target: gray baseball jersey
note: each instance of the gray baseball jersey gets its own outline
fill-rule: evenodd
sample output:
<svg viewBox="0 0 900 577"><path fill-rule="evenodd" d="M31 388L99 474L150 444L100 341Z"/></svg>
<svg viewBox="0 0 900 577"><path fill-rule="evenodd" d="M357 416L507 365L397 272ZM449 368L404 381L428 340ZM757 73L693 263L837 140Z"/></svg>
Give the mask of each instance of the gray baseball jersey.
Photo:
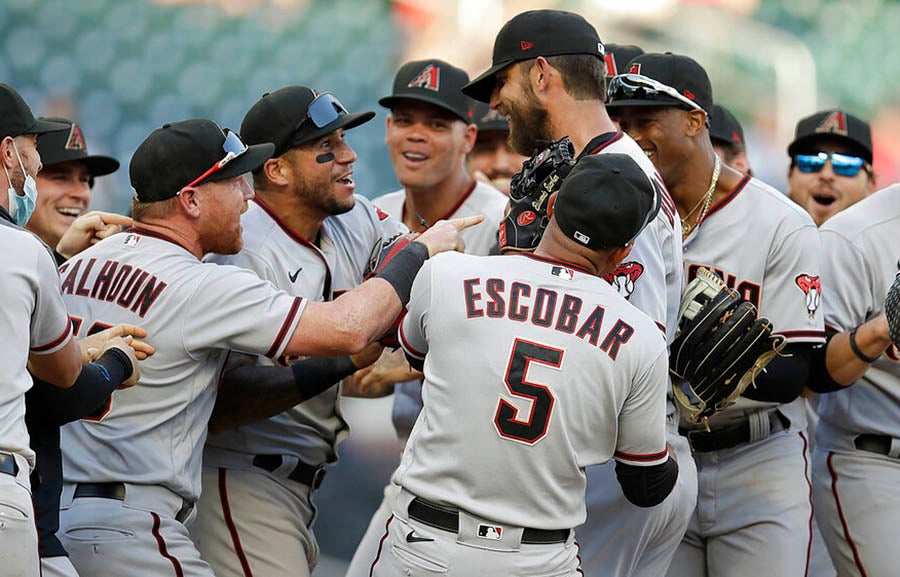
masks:
<svg viewBox="0 0 900 577"><path fill-rule="evenodd" d="M0 331L4 336L4 344L0 349L0 411L0 451L14 453L24 456L33 468L34 453L29 446L29 438L25 422L25 393L32 387L32 379L26 368L29 354L49 354L57 351L67 344L72 335L71 327L59 289L59 277L47 248L31 233L9 225L0 217L0 243L6 253L0 272L0 283L4 295L0 318Z"/></svg>
<svg viewBox="0 0 900 577"><path fill-rule="evenodd" d="M94 415L63 427L61 443L65 480L70 483L89 482L119 482L164 486L189 501L195 501L200 491L201 450L207 434L207 423L215 401L215 379L229 349L278 358L288 343L307 301L278 290L248 270L198 261L191 253L168 238L138 228L106 239L61 266L61 290L78 336L122 322L144 326L157 353L141 362L142 375L138 386L116 392Z"/></svg>
<svg viewBox="0 0 900 577"><path fill-rule="evenodd" d="M459 233L466 245L466 253L470 254L487 255L492 247L497 244L497 231L504 216L508 198L495 188L485 183L472 180L468 189L460 198L457 203L442 219L461 218L476 215L484 215L485 219L482 223L463 230ZM382 210L399 221L404 222L406 191L402 189L376 198L372 202Z"/></svg>
<svg viewBox="0 0 900 577"><path fill-rule="evenodd" d="M393 481L417 496L506 524L551 529L572 528L585 520L585 467L612 459L641 467L666 462L665 396L668 369L665 339L652 321L626 301L607 283L570 264L531 255L491 257L451 254L430 259L417 277L400 335L405 352L424 361L423 411L413 430Z"/></svg>
<svg viewBox="0 0 900 577"><path fill-rule="evenodd" d="M813 469L815 514L823 537L838 573L850 577L892 575L896 573L895 532L900 510L900 352L891 345L853 386L820 396ZM837 331L849 331L884 312L884 297L900 267L900 254L896 247L900 226L900 185L895 184L872 195L829 219L820 229L823 248L823 279L826 287L822 294L826 326Z"/></svg>
<svg viewBox="0 0 900 577"><path fill-rule="evenodd" d="M817 229L809 215L780 192L757 179L745 176L727 196L712 206L702 222L684 242L684 263L688 282L693 279L699 267L709 268L721 276L729 286L757 307L760 315L772 321L775 333L784 336L788 342L804 342L819 343L824 341L824 323L820 303L821 288L819 255L820 243ZM711 423L729 422L750 410L770 408L778 404L755 401L741 397L734 406L710 419ZM804 428L806 420L802 400L779 406L796 428Z"/></svg>
<svg viewBox="0 0 900 577"><path fill-rule="evenodd" d="M357 196L354 208L347 213L327 218L323 222L318 243L314 244L296 234L258 197L253 199L248 210L242 217L244 248L236 255L210 255L206 260L223 264L230 264L251 270L290 294L312 300L331 300L332 296L361 284L366 274L372 271L382 250L408 231L403 224L377 209L365 198ZM251 454L292 454L308 464L315 465L336 460L336 444L347 435L347 425L341 415L339 404L340 387L334 387L270 419L224 432L206 439L209 446ZM261 356L259 364L272 365L271 360Z"/></svg>

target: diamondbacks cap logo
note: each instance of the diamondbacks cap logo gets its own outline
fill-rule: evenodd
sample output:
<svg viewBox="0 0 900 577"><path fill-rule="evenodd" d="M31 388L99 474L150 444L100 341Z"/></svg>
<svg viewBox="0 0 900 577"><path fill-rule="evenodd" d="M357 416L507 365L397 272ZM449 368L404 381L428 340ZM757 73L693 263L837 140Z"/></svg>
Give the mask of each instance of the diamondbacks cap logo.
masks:
<svg viewBox="0 0 900 577"><path fill-rule="evenodd" d="M436 92L439 90L440 76L440 68L433 64L429 64L416 76L411 80L407 86L411 88L416 87L431 90Z"/></svg>
<svg viewBox="0 0 900 577"><path fill-rule="evenodd" d="M75 150L87 152L86 143L81 130L77 124L72 123L65 147L68 150Z"/></svg>
<svg viewBox="0 0 900 577"><path fill-rule="evenodd" d="M807 274L800 274L795 279L795 283L805 295L805 302L807 311L810 318L812 318L819 307L822 289L820 277Z"/></svg>
<svg viewBox="0 0 900 577"><path fill-rule="evenodd" d="M635 284L644 271L643 265L634 261L629 261L620 264L613 272L605 274L603 278L613 286L622 297L628 299L635 290Z"/></svg>
<svg viewBox="0 0 900 577"><path fill-rule="evenodd" d="M617 75L617 71L616 67L615 58L612 53L608 53L604 55L604 59L606 66L606 72L607 76L613 76Z"/></svg>
<svg viewBox="0 0 900 577"><path fill-rule="evenodd" d="M839 111L836 111L831 113L823 119L815 129L815 133L834 133L846 136L848 135L846 117L844 113Z"/></svg>

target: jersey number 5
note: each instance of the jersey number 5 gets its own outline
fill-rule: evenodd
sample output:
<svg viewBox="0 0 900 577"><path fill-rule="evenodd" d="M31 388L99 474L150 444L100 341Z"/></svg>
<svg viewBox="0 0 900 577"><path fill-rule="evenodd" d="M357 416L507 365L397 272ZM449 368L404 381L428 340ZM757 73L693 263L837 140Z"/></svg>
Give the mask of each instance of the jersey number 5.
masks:
<svg viewBox="0 0 900 577"><path fill-rule="evenodd" d="M509 393L516 397L531 400L531 409L525 419L519 419L519 409L501 397L494 418L494 423L501 437L533 445L546 435L551 413L556 399L546 386L524 380L529 366L533 362L560 369L563 358L563 350L523 340L517 338L514 343L505 376L505 383Z"/></svg>

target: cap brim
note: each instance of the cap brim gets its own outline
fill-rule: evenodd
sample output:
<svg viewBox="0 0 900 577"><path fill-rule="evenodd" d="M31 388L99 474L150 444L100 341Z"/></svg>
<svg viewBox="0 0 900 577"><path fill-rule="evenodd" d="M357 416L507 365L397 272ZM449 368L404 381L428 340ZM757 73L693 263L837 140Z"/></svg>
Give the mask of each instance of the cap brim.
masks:
<svg viewBox="0 0 900 577"><path fill-rule="evenodd" d="M478 101L482 102L489 103L492 95L495 83L495 76L501 70L514 63L510 61L497 64L493 66L473 80L461 88L464 94Z"/></svg>
<svg viewBox="0 0 900 577"><path fill-rule="evenodd" d="M344 114L339 116L335 121L321 128L306 134L300 139L293 141L291 145L295 146L316 140L321 137L342 128L348 130L361 125L369 121L375 117L376 113L373 111L364 111L366 112Z"/></svg>
<svg viewBox="0 0 900 577"><path fill-rule="evenodd" d="M656 107L687 108L687 105L676 100L646 99L621 99L610 102L606 104L606 109L612 109L633 106Z"/></svg>
<svg viewBox="0 0 900 577"><path fill-rule="evenodd" d="M71 125L38 119L29 129L24 131L23 134L42 134L67 130L71 129Z"/></svg>
<svg viewBox="0 0 900 577"><path fill-rule="evenodd" d="M112 157L97 155L93 155L78 159L73 160L85 163L92 177L104 176L116 172L120 167L119 161Z"/></svg>
<svg viewBox="0 0 900 577"><path fill-rule="evenodd" d="M471 120L449 105L436 96L432 98L430 95L422 93L415 93L417 94L389 96L379 99L378 103L385 108L392 109L401 101L417 101L427 103L449 112L455 116L468 124L472 122Z"/></svg>
<svg viewBox="0 0 900 577"><path fill-rule="evenodd" d="M259 143L261 144L251 145L247 151L230 162L220 171L210 176L206 181L220 181L254 171L261 167L273 154L275 150L275 145L271 143Z"/></svg>

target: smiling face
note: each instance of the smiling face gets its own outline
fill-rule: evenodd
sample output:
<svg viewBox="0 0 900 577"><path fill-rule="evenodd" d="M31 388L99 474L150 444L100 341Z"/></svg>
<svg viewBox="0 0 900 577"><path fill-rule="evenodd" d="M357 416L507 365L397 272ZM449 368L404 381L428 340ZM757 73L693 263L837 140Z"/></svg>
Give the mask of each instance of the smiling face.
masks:
<svg viewBox="0 0 900 577"><path fill-rule="evenodd" d="M677 174L684 165L686 138L685 133L686 111L676 107L660 106L624 106L615 110L621 129L634 139L653 163L666 183L672 182L673 175Z"/></svg>
<svg viewBox="0 0 900 577"><path fill-rule="evenodd" d="M831 217L863 199L875 189L875 183L871 173L864 168L852 177L834 174L830 159L819 172L805 173L800 171L795 162L789 170L788 180L789 186L788 196L807 211L819 227ZM823 141L802 153L814 154L818 152L834 152L856 156L858 152L851 147L835 141Z"/></svg>
<svg viewBox="0 0 900 577"><path fill-rule="evenodd" d="M91 175L86 163L79 161L69 161L43 167L36 180L39 191L34 214L26 227L36 234L51 247L55 247L61 238L78 216L87 212L92 196L90 185Z"/></svg>
<svg viewBox="0 0 900 577"><path fill-rule="evenodd" d="M397 178L405 188L428 189L452 178L464 169L465 156L474 143L476 130L473 125L468 125L449 111L427 103L411 100L402 100L394 106L387 120L386 141Z"/></svg>
<svg viewBox="0 0 900 577"><path fill-rule="evenodd" d="M308 209L317 212L323 218L348 212L352 209L355 203L354 191L356 185L352 178L353 172L353 163L357 159L357 155L345 140L345 129L339 129L316 140L291 149L281 156L291 174L295 193L304 203ZM333 159L320 162L328 157L322 155L333 155Z"/></svg>
<svg viewBox="0 0 900 577"><path fill-rule="evenodd" d="M196 187L195 198L200 207L200 215L197 225L203 253L234 254L239 253L243 245L240 215L248 209L248 200L253 197L253 190L243 174L220 181L210 181Z"/></svg>
<svg viewBox="0 0 900 577"><path fill-rule="evenodd" d="M509 141L512 149L523 156L533 154L538 142L554 140L549 120L549 113L540 103L530 83L529 76L524 72L526 67L521 62L512 65L498 72L489 106L508 119L510 130Z"/></svg>

